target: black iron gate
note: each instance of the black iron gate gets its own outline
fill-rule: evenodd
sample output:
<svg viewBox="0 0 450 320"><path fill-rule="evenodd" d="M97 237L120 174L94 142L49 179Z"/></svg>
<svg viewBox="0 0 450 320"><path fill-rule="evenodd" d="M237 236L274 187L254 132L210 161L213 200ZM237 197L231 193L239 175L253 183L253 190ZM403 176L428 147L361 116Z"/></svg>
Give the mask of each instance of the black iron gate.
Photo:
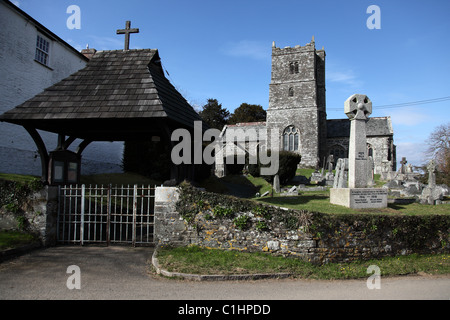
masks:
<svg viewBox="0 0 450 320"><path fill-rule="evenodd" d="M110 185L106 186L70 186L59 187L59 201L57 239L58 243L74 243L83 245L89 243L104 243L108 245L114 243L128 243L134 245L153 245L154 233L154 200L155 188L148 186L114 186Z"/></svg>

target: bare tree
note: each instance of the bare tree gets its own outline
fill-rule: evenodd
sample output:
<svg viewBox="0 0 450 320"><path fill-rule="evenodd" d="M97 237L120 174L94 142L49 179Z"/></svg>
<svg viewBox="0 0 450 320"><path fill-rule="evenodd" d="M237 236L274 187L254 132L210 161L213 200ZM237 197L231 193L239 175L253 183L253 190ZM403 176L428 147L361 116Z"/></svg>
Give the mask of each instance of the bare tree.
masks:
<svg viewBox="0 0 450 320"><path fill-rule="evenodd" d="M450 173L450 121L449 123L438 126L430 135L427 141L428 147L426 152L428 160L434 159L437 165L437 169L442 175L446 183L449 179Z"/></svg>

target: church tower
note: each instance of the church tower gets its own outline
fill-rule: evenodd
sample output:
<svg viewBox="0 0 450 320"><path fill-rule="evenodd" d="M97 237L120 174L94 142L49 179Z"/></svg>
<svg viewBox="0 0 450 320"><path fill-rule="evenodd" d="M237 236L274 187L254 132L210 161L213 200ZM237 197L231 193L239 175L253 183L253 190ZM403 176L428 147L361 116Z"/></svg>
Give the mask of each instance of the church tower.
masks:
<svg viewBox="0 0 450 320"><path fill-rule="evenodd" d="M274 43L272 47L272 73L269 94L269 107L267 111L267 123L268 135L275 129L280 133L280 143L279 150L285 150L299 153L302 157L300 165L304 167L313 167L322 162L327 152L325 81L325 50L315 50L314 36L312 41L304 46L277 48Z"/></svg>

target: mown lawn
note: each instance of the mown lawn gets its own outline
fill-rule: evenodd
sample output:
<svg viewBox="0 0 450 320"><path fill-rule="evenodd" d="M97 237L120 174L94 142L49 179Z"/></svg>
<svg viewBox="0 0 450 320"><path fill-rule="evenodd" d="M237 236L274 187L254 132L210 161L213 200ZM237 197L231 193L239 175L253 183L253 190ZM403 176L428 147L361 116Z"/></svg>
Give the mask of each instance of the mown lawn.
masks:
<svg viewBox="0 0 450 320"><path fill-rule="evenodd" d="M450 204L435 205L435 206L416 203L406 204L388 204L388 207L384 209L352 209L337 205L331 204L329 198L329 191L315 191L307 192L300 192L299 196L291 197L284 197L278 196L261 198L256 200L264 203L292 209L303 210L307 210L311 212L317 212L335 214L347 214L357 213L380 214L384 214L393 215L397 214L404 215L425 215L429 214L450 215Z"/></svg>

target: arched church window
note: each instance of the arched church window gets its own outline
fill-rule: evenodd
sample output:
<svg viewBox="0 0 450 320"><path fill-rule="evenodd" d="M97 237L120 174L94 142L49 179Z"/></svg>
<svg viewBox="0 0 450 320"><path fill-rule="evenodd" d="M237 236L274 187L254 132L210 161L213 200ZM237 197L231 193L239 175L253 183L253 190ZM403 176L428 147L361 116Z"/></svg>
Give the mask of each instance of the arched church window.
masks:
<svg viewBox="0 0 450 320"><path fill-rule="evenodd" d="M300 146L300 142L299 141L300 137L299 130L297 129L293 126L289 126L284 130L283 135L283 150L288 151L298 151Z"/></svg>
<svg viewBox="0 0 450 320"><path fill-rule="evenodd" d="M289 97L293 97L294 95L294 90L291 86L289 89L288 95Z"/></svg>
<svg viewBox="0 0 450 320"><path fill-rule="evenodd" d="M346 153L345 148L339 145L332 145L329 151L329 155L333 155L334 161L334 163L337 163L337 160L341 158L347 158Z"/></svg>
<svg viewBox="0 0 450 320"><path fill-rule="evenodd" d="M373 148L371 144L367 144L368 151L367 155L368 153L368 157L373 157Z"/></svg>
<svg viewBox="0 0 450 320"><path fill-rule="evenodd" d="M387 156L387 160L390 161L392 160L393 145L392 140L390 137L387 142L387 148L388 152Z"/></svg>

